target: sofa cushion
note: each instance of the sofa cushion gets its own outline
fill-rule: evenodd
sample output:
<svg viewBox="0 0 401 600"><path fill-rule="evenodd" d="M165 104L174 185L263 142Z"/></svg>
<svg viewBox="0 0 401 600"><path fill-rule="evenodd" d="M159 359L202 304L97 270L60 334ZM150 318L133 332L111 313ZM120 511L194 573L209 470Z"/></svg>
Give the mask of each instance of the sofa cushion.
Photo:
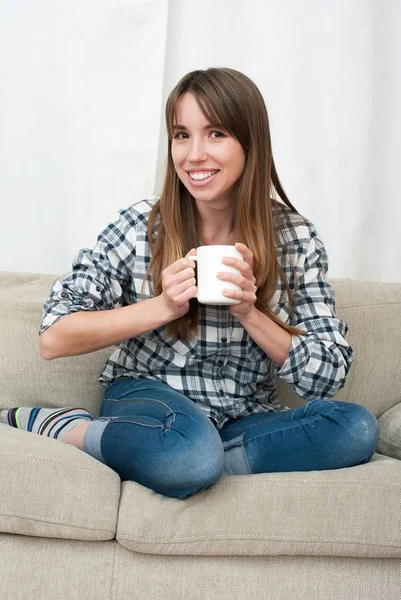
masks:
<svg viewBox="0 0 401 600"><path fill-rule="evenodd" d="M282 473L223 477L212 487L184 500L165 497L133 482L123 482L116 538L122 546L137 552L165 555L311 555L365 557L401 557L401 462L375 454L368 464L345 469L315 472Z"/></svg>
<svg viewBox="0 0 401 600"><path fill-rule="evenodd" d="M88 354L46 361L39 354L39 331L44 303L49 293L49 287L56 277L50 275L18 274L0 272L0 337L3 347L8 351L0 353L0 372L1 376L0 397L0 408L10 408L23 405L28 406L64 407L69 406L86 408L93 416L98 414L102 394L104 390L98 379L112 348Z"/></svg>
<svg viewBox="0 0 401 600"><path fill-rule="evenodd" d="M118 475L106 466L73 446L48 438L0 424L0 532L44 537L83 540L111 540L115 535L121 483Z"/></svg>
<svg viewBox="0 0 401 600"><path fill-rule="evenodd" d="M380 438L377 450L382 454L399 459L401 460L401 402L396 405L387 411L379 418L380 430Z"/></svg>

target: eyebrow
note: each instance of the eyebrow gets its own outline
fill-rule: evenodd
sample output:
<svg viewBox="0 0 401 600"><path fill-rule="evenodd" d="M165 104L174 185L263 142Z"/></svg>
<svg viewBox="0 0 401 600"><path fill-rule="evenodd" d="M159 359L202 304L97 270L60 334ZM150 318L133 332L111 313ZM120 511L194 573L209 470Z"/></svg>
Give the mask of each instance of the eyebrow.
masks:
<svg viewBox="0 0 401 600"><path fill-rule="evenodd" d="M223 128L222 125L218 124L208 124L202 129L206 130L214 128L218 128L222 129ZM187 128L183 125L178 124L174 124L172 129L176 129L187 130Z"/></svg>

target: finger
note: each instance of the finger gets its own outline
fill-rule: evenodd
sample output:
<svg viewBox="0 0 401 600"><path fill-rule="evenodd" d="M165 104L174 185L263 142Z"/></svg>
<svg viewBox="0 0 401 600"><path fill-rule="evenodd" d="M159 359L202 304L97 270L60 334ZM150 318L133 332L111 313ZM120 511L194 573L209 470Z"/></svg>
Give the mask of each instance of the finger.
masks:
<svg viewBox="0 0 401 600"><path fill-rule="evenodd" d="M190 288L194 286L196 287L196 281L194 277L190 277L192 278L187 279L168 290L169 291L169 295L174 298L178 298L179 296L185 292Z"/></svg>
<svg viewBox="0 0 401 600"><path fill-rule="evenodd" d="M170 265L164 270L168 274L174 274L179 272L186 268L190 267L193 268L195 267L195 262L190 259L190 257L185 257L179 259Z"/></svg>
<svg viewBox="0 0 401 600"><path fill-rule="evenodd" d="M186 290L177 298L177 302L181 304L185 304L187 302L192 298L196 297L198 291L196 285L192 285Z"/></svg>
<svg viewBox="0 0 401 600"><path fill-rule="evenodd" d="M252 268L249 264L244 261L230 257L226 258L228 259L223 259L223 263L233 267L239 271L243 277L244 277L253 284L257 283L256 282L256 278L254 276Z"/></svg>
<svg viewBox="0 0 401 600"><path fill-rule="evenodd" d="M256 288L253 281L235 273L225 272L217 273L216 275L218 279L224 281L228 281L237 285L243 290L255 292Z"/></svg>
<svg viewBox="0 0 401 600"><path fill-rule="evenodd" d="M243 303L250 304L254 304L256 300L256 294L242 290L223 289L222 292L224 296L235 299L239 300Z"/></svg>
<svg viewBox="0 0 401 600"><path fill-rule="evenodd" d="M239 270L239 271L250 279L253 277L253 272L250 264L244 260L239 259L232 257L222 257L222 263L233 267Z"/></svg>
<svg viewBox="0 0 401 600"><path fill-rule="evenodd" d="M245 260L251 267L253 263L253 254L249 248L244 244L240 242L236 242L235 244L235 248L241 253Z"/></svg>
<svg viewBox="0 0 401 600"><path fill-rule="evenodd" d="M170 274L166 277L165 282L166 286L173 286L194 277L194 268L188 267L176 273Z"/></svg>

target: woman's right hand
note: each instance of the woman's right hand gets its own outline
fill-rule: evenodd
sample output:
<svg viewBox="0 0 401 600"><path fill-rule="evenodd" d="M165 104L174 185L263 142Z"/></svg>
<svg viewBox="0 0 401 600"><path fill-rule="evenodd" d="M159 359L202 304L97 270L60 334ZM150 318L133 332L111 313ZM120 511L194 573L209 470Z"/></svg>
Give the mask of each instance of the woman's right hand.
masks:
<svg viewBox="0 0 401 600"><path fill-rule="evenodd" d="M195 262L190 257L196 255L196 249L191 249L185 257L179 259L167 267L162 272L162 293L160 296L161 303L171 312L172 316L171 320L175 320L188 312L189 308L189 300L195 297L197 293L196 281L194 272L195 266Z"/></svg>

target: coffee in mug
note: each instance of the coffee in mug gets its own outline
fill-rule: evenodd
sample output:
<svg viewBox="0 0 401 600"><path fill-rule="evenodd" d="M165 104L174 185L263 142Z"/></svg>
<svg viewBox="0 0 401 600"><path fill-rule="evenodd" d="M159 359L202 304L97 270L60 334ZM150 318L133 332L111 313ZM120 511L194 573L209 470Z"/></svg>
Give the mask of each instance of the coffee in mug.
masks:
<svg viewBox="0 0 401 600"><path fill-rule="evenodd" d="M218 279L216 274L219 272L231 272L240 274L239 270L221 262L223 257L232 257L244 260L242 254L236 250L235 246L227 245L206 245L197 248L197 256L190 256L191 259L197 262L197 282L198 292L196 297L200 303L214 305L231 305L238 304L242 301L235 299L226 297L222 292L223 289L232 289L242 291L239 286L229 281L225 281Z"/></svg>

